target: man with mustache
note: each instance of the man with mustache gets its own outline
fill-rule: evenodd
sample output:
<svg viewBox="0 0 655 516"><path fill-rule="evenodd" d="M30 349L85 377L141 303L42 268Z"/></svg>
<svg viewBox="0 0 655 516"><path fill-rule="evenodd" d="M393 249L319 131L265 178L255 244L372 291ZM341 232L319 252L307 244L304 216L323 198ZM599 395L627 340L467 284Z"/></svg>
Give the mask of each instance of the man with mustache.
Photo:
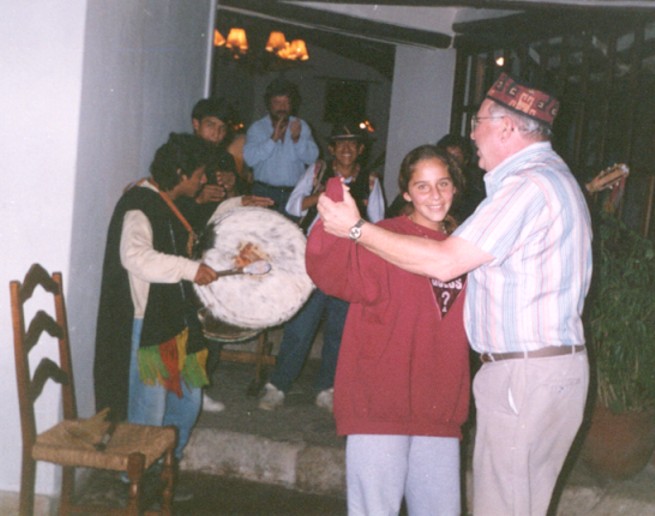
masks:
<svg viewBox="0 0 655 516"><path fill-rule="evenodd" d="M247 132L244 148L244 159L253 170L254 182L252 188L252 195L272 198L275 202L274 210L286 215L285 208L290 194L307 167L317 160L319 152L307 123L294 115L300 101L296 85L282 78L277 78L268 85L264 97L268 112L266 116L253 123Z"/></svg>

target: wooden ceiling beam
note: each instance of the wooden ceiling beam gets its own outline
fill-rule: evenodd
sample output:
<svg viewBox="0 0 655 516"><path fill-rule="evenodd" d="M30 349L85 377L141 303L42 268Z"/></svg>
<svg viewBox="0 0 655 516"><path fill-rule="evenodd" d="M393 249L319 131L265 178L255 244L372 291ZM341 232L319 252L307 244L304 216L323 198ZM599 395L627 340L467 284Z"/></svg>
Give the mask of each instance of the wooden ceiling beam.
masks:
<svg viewBox="0 0 655 516"><path fill-rule="evenodd" d="M355 37L389 43L405 44L435 48L449 48L453 39L448 35L440 33L411 28L402 27L386 23L372 21L361 18L305 7L298 4L291 4L283 3L272 0L220 0L219 9L223 8L236 12L242 11L254 15L262 15L284 20L288 22L311 27L315 30L346 34Z"/></svg>

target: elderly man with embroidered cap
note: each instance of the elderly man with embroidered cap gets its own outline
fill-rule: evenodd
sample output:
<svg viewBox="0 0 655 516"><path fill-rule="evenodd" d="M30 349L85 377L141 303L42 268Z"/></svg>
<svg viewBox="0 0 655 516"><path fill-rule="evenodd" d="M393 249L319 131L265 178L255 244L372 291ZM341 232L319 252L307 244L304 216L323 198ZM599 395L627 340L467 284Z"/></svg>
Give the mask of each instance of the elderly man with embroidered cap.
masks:
<svg viewBox="0 0 655 516"><path fill-rule="evenodd" d="M587 394L589 373L581 316L591 276L591 222L583 194L564 161L553 151L549 139L559 104L555 97L502 74L487 94L472 122L471 136L477 146L480 166L485 170L487 197L450 238L439 242L391 233L360 220L351 197L338 204L322 195L318 208L328 232L344 238L348 236L387 260L407 270L446 281L469 272L464 324L472 347L481 354L483 364L473 383L477 411L474 468L473 512L476 516L519 515L541 515L547 512L555 483L581 422Z"/></svg>

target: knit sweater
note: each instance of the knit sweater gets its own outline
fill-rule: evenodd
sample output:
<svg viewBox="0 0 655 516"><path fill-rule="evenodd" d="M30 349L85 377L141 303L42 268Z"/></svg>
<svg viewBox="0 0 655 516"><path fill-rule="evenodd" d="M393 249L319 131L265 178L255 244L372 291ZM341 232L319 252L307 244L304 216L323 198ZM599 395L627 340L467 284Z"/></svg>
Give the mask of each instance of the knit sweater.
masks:
<svg viewBox="0 0 655 516"><path fill-rule="evenodd" d="M460 293L446 315L442 318L430 279L399 269L349 240L328 235L319 221L310 235L306 254L307 270L318 287L328 294L351 302L344 331L335 380L334 411L338 434L381 434L461 437L460 427L467 418L470 393L468 346L462 319L464 292ZM395 232L442 240L446 235L417 225L405 216L379 222L380 226Z"/></svg>

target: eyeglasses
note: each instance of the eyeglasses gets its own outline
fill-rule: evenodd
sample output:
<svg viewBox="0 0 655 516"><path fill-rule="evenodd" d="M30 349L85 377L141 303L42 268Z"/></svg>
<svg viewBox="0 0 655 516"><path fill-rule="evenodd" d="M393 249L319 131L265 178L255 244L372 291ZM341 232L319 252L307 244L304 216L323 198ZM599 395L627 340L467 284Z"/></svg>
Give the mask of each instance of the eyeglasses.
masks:
<svg viewBox="0 0 655 516"><path fill-rule="evenodd" d="M473 132L479 124L481 120L492 119L498 119L506 117L504 116L506 115L501 115L481 117L477 115L473 115L471 119L471 128Z"/></svg>

